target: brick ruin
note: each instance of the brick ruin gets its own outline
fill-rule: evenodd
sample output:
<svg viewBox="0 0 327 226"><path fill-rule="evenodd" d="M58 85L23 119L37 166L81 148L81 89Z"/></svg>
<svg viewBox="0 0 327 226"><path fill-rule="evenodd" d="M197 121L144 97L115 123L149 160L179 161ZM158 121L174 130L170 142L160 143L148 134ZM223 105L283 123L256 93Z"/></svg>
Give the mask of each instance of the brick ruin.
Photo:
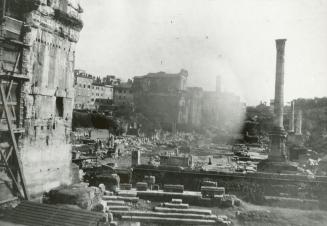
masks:
<svg viewBox="0 0 327 226"><path fill-rule="evenodd" d="M27 187L31 195L36 195L63 184L68 184L72 182L70 134L74 94L73 84L74 80L73 72L75 59L75 46L79 38L79 33L83 26L81 18L82 9L78 0L23 0L21 1L10 1L6 6L6 15L10 20L23 22L19 39L25 46L18 62L17 73L29 79L22 87L21 100L21 126L24 130L19 139L20 156L27 183ZM6 72L13 68L17 52L4 48L5 59L10 59L3 62L2 70Z"/></svg>
<svg viewBox="0 0 327 226"><path fill-rule="evenodd" d="M150 73L144 76L138 76L134 77L133 87L134 101L136 108L136 112L142 113L146 117L155 122L160 123L163 128L168 129L176 130L176 124L183 124L187 122L187 110L185 101L186 97L186 83L188 75L187 71L182 69L178 74L168 74L164 72Z"/></svg>

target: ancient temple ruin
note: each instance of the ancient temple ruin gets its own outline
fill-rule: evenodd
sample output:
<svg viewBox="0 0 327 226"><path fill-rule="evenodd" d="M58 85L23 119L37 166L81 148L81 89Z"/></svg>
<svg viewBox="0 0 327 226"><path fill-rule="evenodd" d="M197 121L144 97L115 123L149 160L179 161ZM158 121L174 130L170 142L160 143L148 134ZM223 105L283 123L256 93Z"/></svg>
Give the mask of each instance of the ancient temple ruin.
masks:
<svg viewBox="0 0 327 226"><path fill-rule="evenodd" d="M63 184L70 184L72 180L70 135L73 104L73 86L74 78L73 74L75 58L75 46L79 38L79 33L83 26L81 18L82 9L78 0L32 0L10 1L1 0L3 11L1 61L1 75L22 78L27 82L18 82L13 96L17 101L12 116L15 122L15 126L21 130L18 141L22 166L27 183L27 188L31 195L36 195Z"/></svg>

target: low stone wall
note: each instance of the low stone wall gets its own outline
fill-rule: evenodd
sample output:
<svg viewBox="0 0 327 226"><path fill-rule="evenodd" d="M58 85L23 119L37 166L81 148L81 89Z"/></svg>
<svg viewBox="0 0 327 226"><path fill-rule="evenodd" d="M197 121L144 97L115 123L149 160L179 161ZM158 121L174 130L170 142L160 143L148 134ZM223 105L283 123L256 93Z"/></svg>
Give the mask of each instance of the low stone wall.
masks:
<svg viewBox="0 0 327 226"><path fill-rule="evenodd" d="M133 170L132 181L134 185L136 181L140 181L147 175L151 175L156 177L156 183L162 186L165 184L180 184L184 185L185 189L194 191L199 190L201 185L204 180L208 180L217 182L218 186L225 187L227 193L236 195L240 198L255 203L264 203L264 195L279 196L283 193L291 197L297 198L316 199L325 196L325 192L327 188L326 177L318 177L314 179L310 179L304 176L294 175L264 174L257 173L253 174L224 173L212 172L188 171L177 172L154 169L142 169L138 168Z"/></svg>

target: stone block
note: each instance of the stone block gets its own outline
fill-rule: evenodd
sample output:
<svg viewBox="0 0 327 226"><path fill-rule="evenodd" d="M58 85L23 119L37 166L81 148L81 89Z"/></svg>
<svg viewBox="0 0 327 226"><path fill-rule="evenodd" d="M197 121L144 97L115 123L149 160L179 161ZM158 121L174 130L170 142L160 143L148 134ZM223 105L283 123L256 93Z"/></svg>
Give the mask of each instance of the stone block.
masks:
<svg viewBox="0 0 327 226"><path fill-rule="evenodd" d="M153 186L152 184L152 190L158 191L160 188L158 184L154 184Z"/></svg>
<svg viewBox="0 0 327 226"><path fill-rule="evenodd" d="M132 188L132 184L125 183L121 183L120 186L120 190L131 190Z"/></svg>
<svg viewBox="0 0 327 226"><path fill-rule="evenodd" d="M82 188L77 188L65 187L67 188L62 188L54 189L49 192L49 202L53 204L67 204L76 205L83 209L86 209L91 210L95 205L100 204L102 195L98 188L94 187Z"/></svg>
<svg viewBox="0 0 327 226"><path fill-rule="evenodd" d="M183 193L184 191L184 185L179 185L165 184L163 189L165 193L166 192L170 192Z"/></svg>
<svg viewBox="0 0 327 226"><path fill-rule="evenodd" d="M202 184L202 186L213 187L217 187L217 182L211 181L203 181Z"/></svg>
<svg viewBox="0 0 327 226"><path fill-rule="evenodd" d="M144 182L140 182L136 183L136 189L139 191L146 191L148 188L148 184Z"/></svg>
<svg viewBox="0 0 327 226"><path fill-rule="evenodd" d="M100 185L98 186L102 193L103 191L103 194L106 190L106 189L105 185L101 183L102 184L98 184Z"/></svg>
<svg viewBox="0 0 327 226"><path fill-rule="evenodd" d="M227 208L235 206L234 205L234 201L235 199L231 196L229 195L225 195L221 200L220 205L221 203L221 207Z"/></svg>
<svg viewBox="0 0 327 226"><path fill-rule="evenodd" d="M172 201L171 202L175 204L182 204L182 199L172 199Z"/></svg>
<svg viewBox="0 0 327 226"><path fill-rule="evenodd" d="M205 197L214 198L215 195L224 195L225 193L225 188L223 187L215 187L205 186L201 186L201 191L202 197Z"/></svg>
<svg viewBox="0 0 327 226"><path fill-rule="evenodd" d="M189 204L185 204L181 203L177 204L173 203L163 203L163 206L169 208L183 209L187 209L189 208Z"/></svg>

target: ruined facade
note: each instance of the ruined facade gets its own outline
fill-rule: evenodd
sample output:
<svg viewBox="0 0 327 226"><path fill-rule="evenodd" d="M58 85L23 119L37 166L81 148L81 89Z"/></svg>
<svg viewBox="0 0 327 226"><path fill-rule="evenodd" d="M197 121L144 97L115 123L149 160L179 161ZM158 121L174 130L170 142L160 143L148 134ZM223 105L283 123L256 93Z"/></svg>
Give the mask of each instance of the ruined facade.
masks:
<svg viewBox="0 0 327 226"><path fill-rule="evenodd" d="M187 112L185 96L186 96L186 84L188 75L187 71L182 69L178 74L169 74L164 72L150 73L144 76L140 76L134 77L133 89L135 108L136 112L142 113L146 117L152 121L159 123L165 128L175 130L178 124L187 124Z"/></svg>
<svg viewBox="0 0 327 226"><path fill-rule="evenodd" d="M9 59L19 59L3 62L1 69L5 72L13 68L17 68L19 74L29 80L22 86L21 104L22 126L25 132L21 135L19 140L20 156L29 192L33 196L63 184L68 184L72 182L71 165L71 151L70 136L71 122L74 98L74 78L75 46L79 37L79 33L83 26L80 16L82 10L78 0L22 0L20 1L7 1L6 10L6 16L23 23L17 40L22 42L25 47L20 55L8 47L3 53ZM11 28L18 28L14 23Z"/></svg>
<svg viewBox="0 0 327 226"><path fill-rule="evenodd" d="M132 80L130 80L126 82L120 82L120 84L118 84L114 85L114 91L113 98L114 102L116 105L120 105L133 106L134 104L134 98L132 88L133 83Z"/></svg>
<svg viewBox="0 0 327 226"><path fill-rule="evenodd" d="M187 87L186 94L186 102L188 111L187 114L187 124L190 128L195 127L197 128L201 126L202 116L202 107L203 93L203 89L199 87Z"/></svg>
<svg viewBox="0 0 327 226"><path fill-rule="evenodd" d="M220 130L238 133L241 125L243 121L245 113L245 104L241 102L241 98L233 93L222 91L221 84L221 80L220 76L216 76L216 91L206 91L203 93L202 108L202 125L209 127L213 126L220 129Z"/></svg>
<svg viewBox="0 0 327 226"><path fill-rule="evenodd" d="M202 124L205 126L213 126L217 125L218 121L218 97L216 92L212 91L204 91L203 95L202 110Z"/></svg>

